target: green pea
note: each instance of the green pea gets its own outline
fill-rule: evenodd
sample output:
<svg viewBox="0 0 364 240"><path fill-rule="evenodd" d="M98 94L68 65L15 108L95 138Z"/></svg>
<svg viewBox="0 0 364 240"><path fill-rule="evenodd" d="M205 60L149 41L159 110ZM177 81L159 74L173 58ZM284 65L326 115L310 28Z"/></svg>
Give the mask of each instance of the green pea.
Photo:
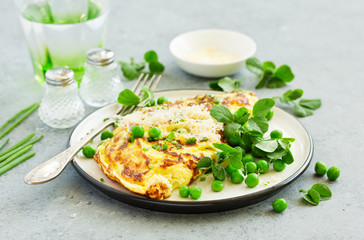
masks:
<svg viewBox="0 0 364 240"><path fill-rule="evenodd" d="M332 167L330 167L327 172L327 176L329 180L334 181L340 176L340 169L338 167L334 166Z"/></svg>
<svg viewBox="0 0 364 240"><path fill-rule="evenodd" d="M162 96L158 98L157 103L159 105L163 104L164 102L168 102L168 99L164 96Z"/></svg>
<svg viewBox="0 0 364 240"><path fill-rule="evenodd" d="M239 184L243 182L244 180L244 176L241 170L237 169L236 169L232 171L231 175L231 179L232 183Z"/></svg>
<svg viewBox="0 0 364 240"><path fill-rule="evenodd" d="M242 161L244 165L248 162L255 162L255 158L251 155L245 155L242 160Z"/></svg>
<svg viewBox="0 0 364 240"><path fill-rule="evenodd" d="M224 183L223 182L219 180L215 180L212 184L211 187L212 191L217 192L218 192L222 191L224 187Z"/></svg>
<svg viewBox="0 0 364 240"><path fill-rule="evenodd" d="M278 139L282 138L283 134L282 131L278 130L273 130L270 134L271 139Z"/></svg>
<svg viewBox="0 0 364 240"><path fill-rule="evenodd" d="M136 125L132 127L131 131L134 138L140 138L144 136L144 133L145 131L143 127L139 125Z"/></svg>
<svg viewBox="0 0 364 240"><path fill-rule="evenodd" d="M248 162L245 164L245 168L247 173L255 173L257 171L257 167L256 163L252 162Z"/></svg>
<svg viewBox="0 0 364 240"><path fill-rule="evenodd" d="M248 174L245 180L245 184L249 187L252 188L258 185L259 181L259 176L255 173L252 173Z"/></svg>
<svg viewBox="0 0 364 240"><path fill-rule="evenodd" d="M94 158L92 157L96 154L96 150L89 145L85 146L82 150L83 155L87 158Z"/></svg>
<svg viewBox="0 0 364 240"><path fill-rule="evenodd" d="M319 161L317 163L316 161L315 167L315 171L318 176L324 176L327 172L327 168L325 164L323 162Z"/></svg>
<svg viewBox="0 0 364 240"><path fill-rule="evenodd" d="M274 114L274 112L272 108L266 115L265 117L268 121L271 120Z"/></svg>
<svg viewBox="0 0 364 240"><path fill-rule="evenodd" d="M284 170L286 167L286 165L284 161L277 159L279 160L275 160L273 163L273 169L279 172Z"/></svg>
<svg viewBox="0 0 364 240"><path fill-rule="evenodd" d="M153 138L156 138L160 136L161 134L161 130L157 127L153 127L148 131L148 135Z"/></svg>
<svg viewBox="0 0 364 240"><path fill-rule="evenodd" d="M106 140L104 139L112 138L113 137L113 133L111 131L107 130L106 130L102 132L101 136L101 140Z"/></svg>
<svg viewBox="0 0 364 240"><path fill-rule="evenodd" d="M179 193L181 197L186 198L188 197L190 193L189 192L190 190L188 186L184 185L179 188Z"/></svg>
<svg viewBox="0 0 364 240"><path fill-rule="evenodd" d="M191 187L189 192L191 197L194 199L198 199L200 198L202 193L202 189L200 187L194 186L192 187Z"/></svg>
<svg viewBox="0 0 364 240"><path fill-rule="evenodd" d="M268 172L269 170L269 163L267 161L263 160L258 160L256 164L258 168L258 170L260 174L264 174Z"/></svg>
<svg viewBox="0 0 364 240"><path fill-rule="evenodd" d="M284 211L287 207L287 201L282 198L277 198L279 199L275 199L272 205L274 211L279 213Z"/></svg>
<svg viewBox="0 0 364 240"><path fill-rule="evenodd" d="M230 164L228 164L225 170L226 170L226 171L230 176L234 170L238 170L235 168Z"/></svg>

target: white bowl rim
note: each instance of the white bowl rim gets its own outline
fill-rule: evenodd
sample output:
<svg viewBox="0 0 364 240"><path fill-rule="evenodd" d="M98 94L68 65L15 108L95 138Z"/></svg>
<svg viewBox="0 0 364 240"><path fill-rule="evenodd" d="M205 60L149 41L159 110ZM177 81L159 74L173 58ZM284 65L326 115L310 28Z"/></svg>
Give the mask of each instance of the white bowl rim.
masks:
<svg viewBox="0 0 364 240"><path fill-rule="evenodd" d="M250 57L255 54L257 47L256 42L249 36L243 33L236 31L228 29L208 28L204 29L199 29L190 31L180 34L176 36L170 41L169 48L170 53L176 58L187 63L192 64L203 66L221 66L225 65L236 64L241 62L249 58L249 57L241 57L238 59L230 62L220 63L200 63L188 60L184 58L182 58L176 55L172 47L172 45L176 40L178 38L183 37L186 35L195 33L200 32L209 32L216 31L228 33L232 33L240 35L248 39L253 45L250 55Z"/></svg>

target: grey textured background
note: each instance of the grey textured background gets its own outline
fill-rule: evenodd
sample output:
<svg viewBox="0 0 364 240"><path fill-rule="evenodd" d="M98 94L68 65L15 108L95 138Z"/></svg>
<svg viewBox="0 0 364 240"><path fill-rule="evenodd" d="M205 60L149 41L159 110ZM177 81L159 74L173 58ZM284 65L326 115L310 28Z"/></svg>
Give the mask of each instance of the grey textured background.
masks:
<svg viewBox="0 0 364 240"><path fill-rule="evenodd" d="M325 178L316 178L313 174L313 163L299 179L272 198L254 205L237 210L213 214L195 215L179 215L154 212L125 205L102 194L88 184L69 166L59 178L47 184L36 186L28 186L23 183L23 176L34 167L66 148L71 130L56 130L46 127L35 113L11 133L12 144L30 133L45 134L45 138L35 146L36 156L0 177L0 239L226 239L230 238L255 239L267 238L276 239L358 239L364 236L363 224L364 216L362 177L363 167L364 87L363 67L364 45L364 1L307 0L303 1L223 0L186 0L182 1L150 0L128 1L114 1L107 37L106 46L114 51L119 58L126 58L130 56L141 57L146 50L154 49L159 53L161 61L167 66L160 89L185 88L208 88L208 80L197 78L184 73L175 65L168 51L169 41L176 35L190 30L204 28L225 28L244 32L256 40L258 48L256 56L264 60L272 60L279 64L288 63L292 68L297 78L285 88L276 90L258 90L257 94L262 97L280 94L290 88L298 87L305 90L304 98L322 98L324 106L313 116L300 120L312 135L315 143L314 163L318 160L341 167L341 176L338 181L328 183L333 192L333 198L315 207L304 204L298 191L302 188L307 189L316 182L327 182ZM23 107L42 98L41 86L33 79L31 63L13 1L7 0L0 3L0 122L4 121ZM276 197L284 197L288 203L288 209L282 214L272 213L271 204ZM247 79L241 86L250 89L255 83L252 75L242 72L237 77L244 75Z"/></svg>

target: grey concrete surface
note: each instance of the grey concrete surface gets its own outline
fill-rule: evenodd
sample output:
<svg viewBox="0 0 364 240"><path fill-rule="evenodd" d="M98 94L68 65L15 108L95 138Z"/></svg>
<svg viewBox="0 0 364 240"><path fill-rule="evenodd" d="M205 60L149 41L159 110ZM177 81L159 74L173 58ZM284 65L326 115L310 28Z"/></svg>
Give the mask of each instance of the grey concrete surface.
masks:
<svg viewBox="0 0 364 240"><path fill-rule="evenodd" d="M0 239L268 239L363 239L364 208L363 179L364 89L363 59L364 53L364 1L315 0L295 1L202 0L198 1L139 0L135 1L114 1L107 36L106 46L114 51L119 58L141 57L146 50L156 49L166 69L160 89L191 88L208 88L208 80L194 77L183 72L177 67L168 51L169 41L179 33L199 28L220 28L236 30L248 34L257 42L258 50L256 56L264 60L272 60L279 64L287 63L292 67L296 76L295 80L283 89L272 90L266 89L256 91L261 98L280 94L290 88L304 88L306 98L322 98L323 106L312 116L300 120L312 135L316 146L313 161L325 161L329 166L336 165L341 168L341 177L335 183L314 176L313 163L298 180L267 200L238 210L202 215L179 215L150 211L129 206L104 195L88 184L69 165L59 178L44 185L28 186L23 183L23 177L31 169L66 148L71 130L55 130L44 125L35 113L10 134L12 144L30 133L45 134L45 138L35 146L36 156L0 177ZM0 122L4 121L23 107L42 98L42 88L34 79L29 55L13 1L5 0L0 3ZM327 182L333 193L333 198L315 207L304 204L298 191L302 188L307 189L317 182ZM272 213L271 204L276 197L284 197L288 203L288 209L282 214ZM255 80L252 75L243 71L235 77L247 77L242 87L252 89Z"/></svg>

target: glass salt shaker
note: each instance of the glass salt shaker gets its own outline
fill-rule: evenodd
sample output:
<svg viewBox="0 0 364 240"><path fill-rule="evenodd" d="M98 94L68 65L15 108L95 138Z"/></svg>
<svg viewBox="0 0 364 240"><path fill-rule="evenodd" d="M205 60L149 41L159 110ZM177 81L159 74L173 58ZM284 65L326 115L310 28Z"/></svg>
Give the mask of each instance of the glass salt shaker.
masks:
<svg viewBox="0 0 364 240"><path fill-rule="evenodd" d="M124 88L121 79L121 73L118 64L114 62L114 54L111 50L100 48L89 50L87 54L87 61L85 64L85 71L80 87L80 96L88 105L96 107L101 107L116 101L119 94Z"/></svg>
<svg viewBox="0 0 364 240"><path fill-rule="evenodd" d="M78 94L78 86L74 79L74 73L72 70L64 68L53 68L55 69L48 70L45 75L46 79L44 86L44 96L39 108L39 115L42 121L50 127L63 129L71 127L78 123L83 117L85 113L84 105Z"/></svg>

